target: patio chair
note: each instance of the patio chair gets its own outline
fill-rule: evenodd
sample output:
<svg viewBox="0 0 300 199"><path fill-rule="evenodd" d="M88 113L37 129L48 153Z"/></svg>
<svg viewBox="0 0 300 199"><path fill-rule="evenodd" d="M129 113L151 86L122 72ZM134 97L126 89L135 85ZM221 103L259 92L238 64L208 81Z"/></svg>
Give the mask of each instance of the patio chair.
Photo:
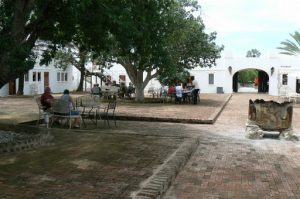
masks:
<svg viewBox="0 0 300 199"><path fill-rule="evenodd" d="M115 111L116 107L116 100L113 100L108 103L107 107L99 107L99 114L98 114L100 119L102 118L106 119L108 126L110 127L109 119L112 118L114 121L115 127L116 125ZM101 109L103 109L103 112L101 112Z"/></svg>
<svg viewBox="0 0 300 199"><path fill-rule="evenodd" d="M50 120L52 115L51 114L51 113L47 111L45 111L44 112L45 108L41 103L41 96L38 96L34 97L34 98L38 106L38 116L36 125L39 125L41 120L44 120L46 124L46 127L49 128L49 120Z"/></svg>
<svg viewBox="0 0 300 199"><path fill-rule="evenodd" d="M53 123L56 119L63 118L67 119L67 120L69 124L69 129L71 129L72 125L72 119L76 119L76 118L80 119L80 129L82 125L82 118L80 114L73 115L70 108L69 103L68 101L60 100L56 100L58 99L51 101L51 106L52 116L51 125L52 127Z"/></svg>

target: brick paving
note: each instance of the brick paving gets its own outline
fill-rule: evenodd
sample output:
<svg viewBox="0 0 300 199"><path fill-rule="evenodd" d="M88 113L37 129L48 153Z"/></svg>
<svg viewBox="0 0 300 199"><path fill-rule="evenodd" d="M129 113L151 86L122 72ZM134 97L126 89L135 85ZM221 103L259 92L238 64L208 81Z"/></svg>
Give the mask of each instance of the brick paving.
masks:
<svg viewBox="0 0 300 199"><path fill-rule="evenodd" d="M199 130L198 136L200 140L199 146L186 165L177 177L165 196L166 199L177 199L226 198L230 199L235 198L239 199L244 198L280 198L284 199L289 198L300 198L300 150L299 152L300 143L296 142L267 138L259 140L250 140L245 137L245 123L247 119L247 110L248 100L258 98L270 99L272 97L264 95L242 94L234 94L215 124L211 126L198 125L193 127ZM295 131L299 137L299 109L297 104L294 110L294 115L293 122Z"/></svg>
<svg viewBox="0 0 300 199"><path fill-rule="evenodd" d="M97 130L90 130L90 133L107 133L118 136L118 134L153 136L161 137L165 139L169 137L172 145L173 138L195 139L199 140L199 145L186 164L176 177L164 198L169 199L230 198L300 198L300 165L299 154L300 142L266 138L259 140L252 140L245 138L245 125L247 118L249 99L276 99L278 98L260 94L234 94L217 120L213 125L201 124L165 123L158 122L154 123L129 121L117 121L117 127L110 129L103 125ZM142 106L134 108L125 108L131 106L125 104L118 107L121 113L138 113L142 115L159 115L163 118L180 114L180 118L191 118L196 117L206 119L213 116L227 96L223 95L207 95L207 100L203 100L203 105L191 106L188 110L185 105L174 105L167 104L157 111L153 109ZM19 100L15 99L10 102L5 98L0 98L0 120L8 122L18 122L34 118L35 105L31 99ZM107 172L107 178L114 179L112 183L105 184L105 180L101 180L101 189L96 196L86 194L84 187L73 194L74 198L122 198L115 188L113 193L111 187L120 187L125 179L117 180L118 175L125 176L136 180L135 174L128 174L128 170L124 169L116 173ZM293 127L298 137L300 133L300 107L297 103L293 113ZM12 110L8 114L4 111L12 104L21 105L25 110L21 117ZM148 154L139 154L142 156L134 158L142 158ZM176 111L172 110L176 106Z"/></svg>

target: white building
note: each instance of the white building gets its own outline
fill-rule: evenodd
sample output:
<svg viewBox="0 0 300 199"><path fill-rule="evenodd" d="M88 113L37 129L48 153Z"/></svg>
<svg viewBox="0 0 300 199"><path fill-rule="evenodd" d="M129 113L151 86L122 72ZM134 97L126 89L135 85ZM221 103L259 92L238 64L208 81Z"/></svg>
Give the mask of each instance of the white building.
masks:
<svg viewBox="0 0 300 199"><path fill-rule="evenodd" d="M285 57L279 57L272 56L268 57L250 58L242 57L244 58L225 57L217 60L216 65L210 68L202 68L198 67L190 70L190 74L198 81L202 93L213 93L222 92L227 93L238 92L238 84L237 79L239 71L246 69L257 69L260 81L258 88L258 92L267 92L271 95L275 96L280 95L282 91L286 91L296 93L300 93L300 58L287 56ZM45 86L50 86L53 92L56 93L62 92L66 88L72 91L76 89L79 83L80 73L75 67L68 67L66 71L50 66L39 66L38 64L25 76L24 91L24 95L37 94L43 93ZM124 68L120 65L115 65L115 66L104 71L104 75L112 81L116 81L118 83L123 82L127 85L129 84L130 80ZM4 96L17 93L18 79L14 82L12 82L0 89L0 96ZM93 76L85 79L84 90L89 90L94 83L102 83L100 79ZM145 90L146 93L149 87L160 88L161 84L155 79L150 81ZM94 68L92 64L88 64L87 67L90 72L99 72Z"/></svg>
<svg viewBox="0 0 300 199"><path fill-rule="evenodd" d="M202 93L215 93L220 92L229 93L238 92L238 76L239 72L245 69L257 69L259 78L258 92L266 92L271 95L276 96L280 94L280 92L285 92L300 93L300 57L292 57L288 56L284 57L279 57L271 56L269 57L250 58L246 57L237 58L229 57L221 58L216 61L216 66L209 68L205 68L197 67L189 71L191 76L195 76L195 78L198 82ZM125 70L120 66L116 66L110 69L112 73L113 79L117 80L120 74L125 75ZM145 90L146 92L149 87L159 88L162 85L156 80L151 80ZM126 74L126 80L130 80L129 79Z"/></svg>
<svg viewBox="0 0 300 199"><path fill-rule="evenodd" d="M32 95L39 94L43 93L46 86L50 86L53 93L59 93L64 91L64 89L75 90L79 82L79 72L76 68L71 66L64 70L56 68L52 65L46 66L44 65L42 66L37 63L34 68L24 75L24 95ZM10 82L4 86L0 89L0 96L14 95L18 92L18 87L19 79Z"/></svg>

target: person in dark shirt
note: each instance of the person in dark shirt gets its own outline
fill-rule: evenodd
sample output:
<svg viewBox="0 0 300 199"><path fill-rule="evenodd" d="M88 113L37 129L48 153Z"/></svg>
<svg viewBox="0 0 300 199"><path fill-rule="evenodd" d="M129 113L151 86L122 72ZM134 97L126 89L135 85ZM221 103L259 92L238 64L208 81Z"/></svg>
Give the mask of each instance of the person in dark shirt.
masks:
<svg viewBox="0 0 300 199"><path fill-rule="evenodd" d="M51 106L51 105L50 101L54 99L55 98L51 95L51 91L50 87L46 87L43 94L42 93L41 99L41 103L44 108L44 111L47 111Z"/></svg>

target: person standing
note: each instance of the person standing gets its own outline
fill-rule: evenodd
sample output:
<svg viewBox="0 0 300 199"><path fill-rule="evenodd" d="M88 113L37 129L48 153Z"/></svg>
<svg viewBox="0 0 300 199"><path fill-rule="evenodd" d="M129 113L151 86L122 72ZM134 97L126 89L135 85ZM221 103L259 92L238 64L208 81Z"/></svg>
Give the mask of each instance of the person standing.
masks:
<svg viewBox="0 0 300 199"><path fill-rule="evenodd" d="M193 104L197 104L197 99L200 88L199 87L197 80L196 81L193 75L191 78L193 88L192 92L193 98Z"/></svg>

